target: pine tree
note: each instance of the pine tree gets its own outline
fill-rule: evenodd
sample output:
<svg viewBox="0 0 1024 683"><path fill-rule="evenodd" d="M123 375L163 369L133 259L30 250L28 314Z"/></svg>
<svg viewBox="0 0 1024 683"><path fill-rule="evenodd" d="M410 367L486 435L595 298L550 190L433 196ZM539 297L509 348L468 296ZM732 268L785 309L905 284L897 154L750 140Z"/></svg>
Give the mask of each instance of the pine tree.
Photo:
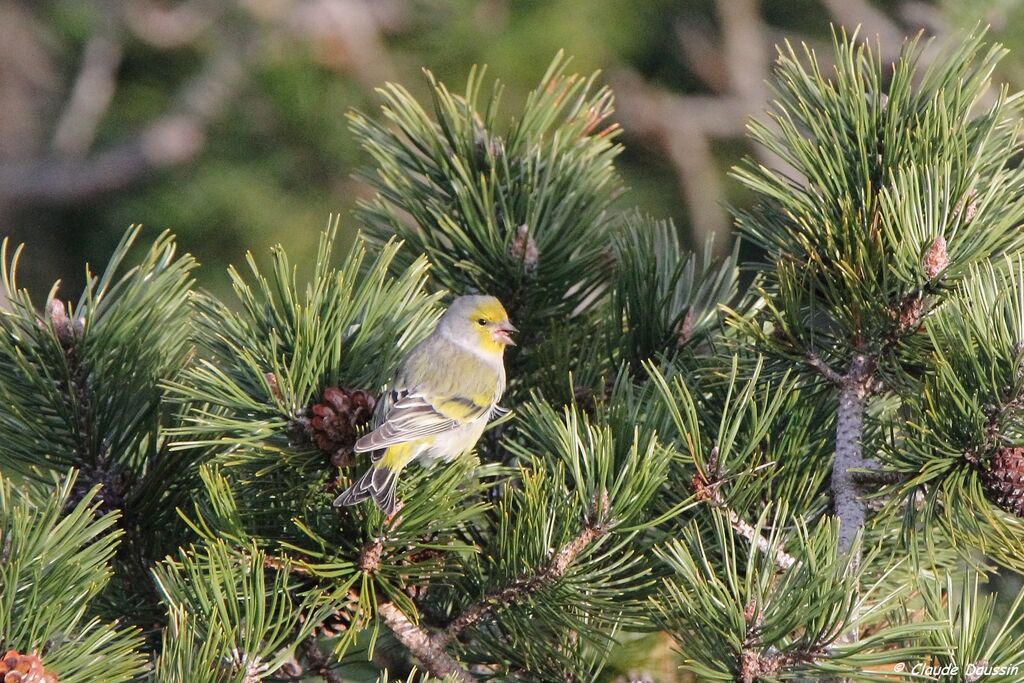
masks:
<svg viewBox="0 0 1024 683"><path fill-rule="evenodd" d="M623 208L611 94L556 60L516 116L505 116L497 84L485 96L482 70L456 95L428 74L432 100L426 107L398 85L384 87L380 116L352 114L351 124L373 161L363 175L376 193L352 217L361 234L348 254L336 254L337 218L327 225L312 269L292 266L283 247L230 273L235 297L225 302L193 287L194 262L166 235L137 255L133 229L75 305L61 303L56 285L40 310L16 280L20 250L2 255L8 308L0 313L0 645L4 682L149 680L161 683L365 680L368 660L379 680L610 680L614 656L649 632L671 636L681 666L703 681L897 680L934 672L936 681L1024 681L1024 533L1024 169L1019 164L1023 98L990 83L1001 49L970 36L925 67L919 42L909 41L896 64L882 64L878 50L838 32L828 69L812 51L785 46L776 64L774 108L750 137L785 162L786 173L748 160L734 171L755 202L735 214L740 232L763 256L741 268L738 245L722 260L683 249L675 226ZM402 510L389 518L370 505L339 509L330 503L364 465L353 450L403 354L429 331L451 295L495 293L524 332L509 366L508 414L492 425L473 453L444 467L411 470L401 483Z"/></svg>

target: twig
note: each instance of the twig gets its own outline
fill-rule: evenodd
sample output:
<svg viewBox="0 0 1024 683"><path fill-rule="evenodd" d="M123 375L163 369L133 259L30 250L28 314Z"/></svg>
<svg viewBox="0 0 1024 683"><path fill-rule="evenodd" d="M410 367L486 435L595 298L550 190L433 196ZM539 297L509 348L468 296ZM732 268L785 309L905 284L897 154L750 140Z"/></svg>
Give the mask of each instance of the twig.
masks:
<svg viewBox="0 0 1024 683"><path fill-rule="evenodd" d="M729 73L721 47L714 35L714 25L698 16L675 24L676 42L691 72L705 84L708 88L717 93L727 92L729 84Z"/></svg>
<svg viewBox="0 0 1024 683"><path fill-rule="evenodd" d="M596 502L587 522L575 537L559 549L545 567L532 576L519 578L510 585L495 592L468 607L451 622L445 630L432 635L414 623L393 603L387 602L378 605L378 614L395 636L429 673L437 677L454 676L461 680L473 681L471 674L446 652L446 646L468 628L477 623L498 608L508 605L563 577L569 568L590 545L610 531L607 519L609 504L607 493L603 493Z"/></svg>
<svg viewBox="0 0 1024 683"><path fill-rule="evenodd" d="M843 384L843 377L813 352L809 352L806 357L806 361L809 366L815 370L831 383L840 386Z"/></svg>
<svg viewBox="0 0 1024 683"><path fill-rule="evenodd" d="M378 605L378 614L397 639L423 666L431 675L440 678L453 675L458 680L470 682L474 680L470 673L445 651L442 643L433 639L430 635L411 621L393 602L385 602Z"/></svg>
<svg viewBox="0 0 1024 683"><path fill-rule="evenodd" d="M741 518L736 511L730 508L723 508L735 532L751 543L756 545L762 553L769 554L771 547L769 540L759 533L756 528ZM781 570L787 570L796 564L796 559L780 546L775 551L774 556L776 564Z"/></svg>
<svg viewBox="0 0 1024 683"><path fill-rule="evenodd" d="M691 486L698 500L703 500L715 508L725 513L734 531L749 542L757 547L765 554L769 554L771 547L769 540L759 533L756 528L740 517L738 513L728 505L721 493L722 480L718 478L717 465L712 464L711 471L707 478L699 474L691 481ZM782 570L787 570L796 564L796 559L785 551L783 547L779 546L774 553L775 564ZM712 452L712 463L717 459L717 446Z"/></svg>
<svg viewBox="0 0 1024 683"><path fill-rule="evenodd" d="M280 571L286 570L292 574L308 577L315 577L316 575L306 568L292 563L291 558L283 557L277 557L269 555L264 555L263 567Z"/></svg>

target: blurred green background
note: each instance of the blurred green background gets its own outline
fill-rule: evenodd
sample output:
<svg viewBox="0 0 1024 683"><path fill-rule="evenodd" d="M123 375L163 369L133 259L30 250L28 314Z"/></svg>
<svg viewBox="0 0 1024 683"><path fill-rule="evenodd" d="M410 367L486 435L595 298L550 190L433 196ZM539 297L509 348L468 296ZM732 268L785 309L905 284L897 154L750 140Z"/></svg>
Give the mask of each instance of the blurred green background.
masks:
<svg viewBox="0 0 1024 683"><path fill-rule="evenodd" d="M359 227L343 217L367 190L351 176L365 158L347 127L346 111L376 109L375 87L391 79L425 95L424 67L458 91L473 64L483 64L506 84L505 111L512 114L558 50L565 50L580 73L602 69L602 80L615 88L626 148L619 165L630 189L620 201L660 217L672 217L688 239L730 231L724 202L743 203L725 172L749 148L742 136L746 118L764 109L774 45L787 38L827 50L831 23L862 26L863 35L878 35L890 55L908 33L949 34L980 21L993 24L996 37L1015 39L1023 16L1020 0L989 0L940 6L920 1L814 0L348 0L2 0L0 8L0 234L29 243L20 278L40 299L55 279L63 278L62 297L73 298L81 286L83 261L101 265L126 227L142 222L150 236L167 228L202 262L201 285L216 291L226 288L225 264L241 261L247 248L261 258L272 243L284 242L302 264L331 212L340 213L349 236ZM1005 76L1018 81L1024 56L1008 61Z"/></svg>

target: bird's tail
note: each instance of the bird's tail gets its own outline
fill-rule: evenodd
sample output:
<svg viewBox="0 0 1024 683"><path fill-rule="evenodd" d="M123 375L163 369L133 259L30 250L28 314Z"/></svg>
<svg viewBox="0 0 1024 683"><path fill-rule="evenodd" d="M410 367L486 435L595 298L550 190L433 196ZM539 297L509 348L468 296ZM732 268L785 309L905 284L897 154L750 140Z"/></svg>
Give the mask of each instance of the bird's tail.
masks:
<svg viewBox="0 0 1024 683"><path fill-rule="evenodd" d="M385 514L392 515L395 511L397 505L396 496L398 477L398 471L379 462L373 465L366 473L335 499L333 504L337 507L354 505L371 498Z"/></svg>

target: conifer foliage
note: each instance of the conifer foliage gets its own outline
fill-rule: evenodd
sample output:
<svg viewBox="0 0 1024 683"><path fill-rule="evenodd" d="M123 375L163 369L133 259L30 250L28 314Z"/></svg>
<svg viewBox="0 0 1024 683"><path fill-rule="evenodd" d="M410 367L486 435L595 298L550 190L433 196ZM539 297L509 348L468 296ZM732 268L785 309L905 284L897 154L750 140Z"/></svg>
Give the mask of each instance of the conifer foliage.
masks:
<svg viewBox="0 0 1024 683"><path fill-rule="evenodd" d="M780 51L770 123L753 123L750 137L785 162L776 169L748 160L734 171L756 202L736 214L739 229L763 254L741 274L738 246L724 259L684 250L674 225L621 208L611 93L556 60L518 113L510 114L477 70L459 95L427 74L432 99L424 105L398 84L385 86L380 115L352 114L351 124L373 161L362 175L376 192L354 215L355 246L340 254L336 219L324 230L316 263L300 269L280 247L230 271L235 297L223 301L192 286L193 261L165 234L145 250L130 231L101 275L88 271L83 295L75 305L61 302L57 286L39 303L16 284L20 249L3 253L6 305L0 316L0 648L3 682L150 681L159 683L381 680L601 681L621 675L616 658L652 632L670 637L678 666L704 681L911 680L930 665L951 681L1024 680L1024 529L1024 168L1020 167L1022 98L990 82L1000 51L973 35L926 67L914 40L895 64L882 64L878 51L839 32L828 69L809 49ZM366 465L352 445L371 425L401 356L427 334L452 295L494 293L524 332L509 360L508 414L492 426L473 453L440 468L411 470L402 478L400 511L389 517L370 504L338 509L330 503Z"/></svg>

